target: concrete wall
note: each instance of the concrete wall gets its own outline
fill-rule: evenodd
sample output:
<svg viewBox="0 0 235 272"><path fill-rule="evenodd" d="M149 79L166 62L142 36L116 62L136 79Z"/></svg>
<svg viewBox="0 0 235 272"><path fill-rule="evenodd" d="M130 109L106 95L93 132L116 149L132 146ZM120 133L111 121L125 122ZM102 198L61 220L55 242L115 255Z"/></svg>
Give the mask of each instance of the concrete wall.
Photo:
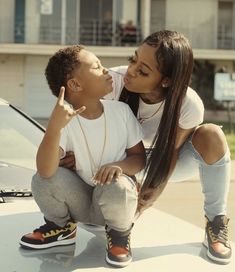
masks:
<svg viewBox="0 0 235 272"><path fill-rule="evenodd" d="M14 41L14 5L15 1L13 0L0 0L0 43L10 43Z"/></svg>
<svg viewBox="0 0 235 272"><path fill-rule="evenodd" d="M22 55L16 55L0 54L0 97L14 104L22 109L26 108L25 107L25 95L26 89L25 91L24 68L24 63L25 57Z"/></svg>
<svg viewBox="0 0 235 272"><path fill-rule="evenodd" d="M132 20L134 25L136 24L136 20L137 16L136 17L137 11L137 0L124 0L123 3L123 18L122 18L124 22L128 22L126 21Z"/></svg>
<svg viewBox="0 0 235 272"><path fill-rule="evenodd" d="M25 42L30 44L39 43L39 36L40 24L39 1L35 0L26 0L25 28Z"/></svg>
<svg viewBox="0 0 235 272"><path fill-rule="evenodd" d="M185 34L191 42L194 49L202 48L206 49L210 48L211 49L215 48L216 44L217 32L217 0L166 0L166 28L176 30Z"/></svg>

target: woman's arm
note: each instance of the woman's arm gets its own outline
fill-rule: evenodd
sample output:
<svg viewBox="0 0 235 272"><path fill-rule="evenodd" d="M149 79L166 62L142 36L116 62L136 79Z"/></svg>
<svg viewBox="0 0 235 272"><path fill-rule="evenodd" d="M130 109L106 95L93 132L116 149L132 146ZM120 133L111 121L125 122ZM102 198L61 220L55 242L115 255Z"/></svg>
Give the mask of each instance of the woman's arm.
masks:
<svg viewBox="0 0 235 272"><path fill-rule="evenodd" d="M71 170L75 170L76 169L75 164L76 166L75 156L73 151L67 151L64 157L60 159L59 164L59 166L67 168Z"/></svg>

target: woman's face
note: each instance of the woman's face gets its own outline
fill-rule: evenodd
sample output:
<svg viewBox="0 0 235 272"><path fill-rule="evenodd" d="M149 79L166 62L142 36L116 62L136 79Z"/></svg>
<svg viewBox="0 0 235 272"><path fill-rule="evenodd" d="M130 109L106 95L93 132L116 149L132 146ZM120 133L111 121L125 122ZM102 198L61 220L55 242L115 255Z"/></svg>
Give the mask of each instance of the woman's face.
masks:
<svg viewBox="0 0 235 272"><path fill-rule="evenodd" d="M134 56L130 57L129 62L130 62L126 73L124 79L125 87L131 92L141 93L145 93L162 92L161 82L164 76L158 71L158 65L156 61L155 54L157 48L150 46L145 43L138 47L138 48L135 52Z"/></svg>

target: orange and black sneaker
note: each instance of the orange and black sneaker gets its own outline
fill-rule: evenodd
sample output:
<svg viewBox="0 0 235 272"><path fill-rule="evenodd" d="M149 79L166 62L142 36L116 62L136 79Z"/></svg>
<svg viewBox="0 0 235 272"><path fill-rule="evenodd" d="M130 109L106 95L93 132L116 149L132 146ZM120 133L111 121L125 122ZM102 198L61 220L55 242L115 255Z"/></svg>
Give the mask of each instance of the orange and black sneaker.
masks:
<svg viewBox="0 0 235 272"><path fill-rule="evenodd" d="M29 233L23 236L20 241L20 245L24 248L29 249L44 249L53 247L58 246L70 245L75 243L76 239L76 227L77 227L75 223L71 221L67 222L66 226L65 227L61 227L52 222L49 221L45 219L46 223L42 226L41 226L37 229L34 230L33 233Z"/></svg>
<svg viewBox="0 0 235 272"><path fill-rule="evenodd" d="M224 215L219 215L214 218L212 222L209 221L207 217L206 218L206 228L205 239L203 243L207 248L207 254L208 258L214 262L221 264L227 264L230 262L232 253L231 246L229 242L228 233L228 225L229 219Z"/></svg>
<svg viewBox="0 0 235 272"><path fill-rule="evenodd" d="M128 230L124 232L120 232L113 229L111 229L107 226L105 227L106 231L107 243L106 262L110 265L116 267L124 267L128 265L132 260L132 257L130 245L130 239L131 229L132 227Z"/></svg>

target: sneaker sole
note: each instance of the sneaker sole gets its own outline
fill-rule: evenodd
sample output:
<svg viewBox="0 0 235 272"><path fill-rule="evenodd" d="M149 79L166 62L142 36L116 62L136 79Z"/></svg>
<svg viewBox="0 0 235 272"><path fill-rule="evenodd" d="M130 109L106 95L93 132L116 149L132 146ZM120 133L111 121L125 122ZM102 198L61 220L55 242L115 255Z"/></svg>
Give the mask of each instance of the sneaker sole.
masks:
<svg viewBox="0 0 235 272"><path fill-rule="evenodd" d="M228 264L231 260L231 258L223 259L225 258L219 258L212 255L209 250L208 243L207 239L205 238L204 242L203 240L203 245L208 249L207 251L207 255L209 259L219 264Z"/></svg>
<svg viewBox="0 0 235 272"><path fill-rule="evenodd" d="M20 254L25 257L35 257L39 255L40 257L43 254L56 254L61 253L63 254L67 253L74 252L76 247L75 244L70 245L60 246L44 249L39 250L33 249L24 249L24 247L23 245L20 249Z"/></svg>
<svg viewBox="0 0 235 272"><path fill-rule="evenodd" d="M129 260L125 262L117 262L113 261L108 258L108 254L106 252L106 257L105 259L108 264L114 267L124 267L128 265L132 262L132 258Z"/></svg>
<svg viewBox="0 0 235 272"><path fill-rule="evenodd" d="M76 241L76 236L74 236L74 237L66 239L53 242L45 244L32 244L22 241L19 242L22 247L26 249L45 249L53 247L61 246L70 245L74 244ZM75 235L76 231L76 229L74 229L74 230L71 234L71 236Z"/></svg>

